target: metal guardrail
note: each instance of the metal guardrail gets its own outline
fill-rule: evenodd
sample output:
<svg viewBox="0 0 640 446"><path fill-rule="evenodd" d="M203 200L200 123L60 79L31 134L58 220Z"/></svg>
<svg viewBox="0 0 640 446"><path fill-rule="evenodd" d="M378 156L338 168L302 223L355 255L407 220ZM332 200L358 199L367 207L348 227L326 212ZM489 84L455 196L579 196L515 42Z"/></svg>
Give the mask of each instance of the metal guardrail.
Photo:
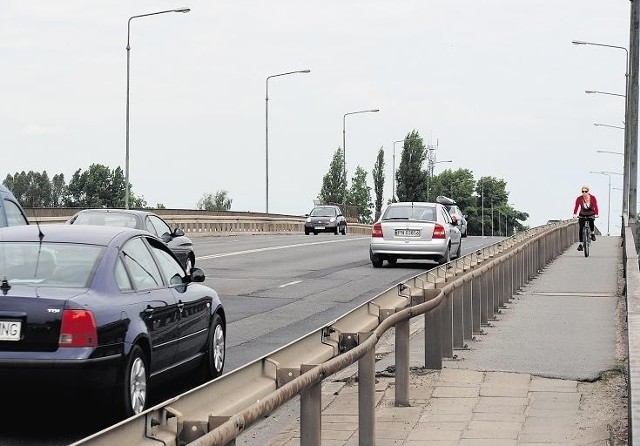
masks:
<svg viewBox="0 0 640 446"><path fill-rule="evenodd" d="M181 227L188 236L211 235L246 234L271 232L278 233L304 233L304 218L279 217L272 217L258 216L254 217L246 216L201 216L173 214L161 216L172 228ZM31 217L28 221L32 224L38 223L45 224L65 223L70 216L55 216L51 217ZM348 233L367 235L371 233L371 225L351 223L348 226Z"/></svg>
<svg viewBox="0 0 640 446"><path fill-rule="evenodd" d="M442 369L442 357L453 357L453 349L464 346L465 339L470 339L482 329L521 287L577 239L576 221L556 223L532 229L428 271L395 286L331 323L255 361L73 444L87 446L120 444L129 445L175 445L206 446L235 444L235 440L253 423L263 418L299 394L301 403L300 424L301 445L320 446L321 386L324 379L357 362L358 366L358 397L359 441L361 445L375 444L375 345L387 330L395 326L395 404L406 407L409 401L409 325L411 318L422 314L425 319L425 368Z"/></svg>

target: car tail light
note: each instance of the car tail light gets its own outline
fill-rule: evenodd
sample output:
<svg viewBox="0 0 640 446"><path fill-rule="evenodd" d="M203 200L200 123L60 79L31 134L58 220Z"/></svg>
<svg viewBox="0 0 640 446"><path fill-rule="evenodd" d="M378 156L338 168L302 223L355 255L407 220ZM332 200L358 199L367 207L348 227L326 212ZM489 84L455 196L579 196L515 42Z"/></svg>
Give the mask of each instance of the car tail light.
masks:
<svg viewBox="0 0 640 446"><path fill-rule="evenodd" d="M382 227L380 223L375 223L372 228L372 237L381 237L383 236L382 231Z"/></svg>
<svg viewBox="0 0 640 446"><path fill-rule="evenodd" d="M95 319L91 311L85 310L63 310L62 321L59 342L60 347L93 347L97 346L97 331Z"/></svg>
<svg viewBox="0 0 640 446"><path fill-rule="evenodd" d="M445 229L442 225L438 224L437 223L434 227L432 238L437 239L445 239L446 237Z"/></svg>

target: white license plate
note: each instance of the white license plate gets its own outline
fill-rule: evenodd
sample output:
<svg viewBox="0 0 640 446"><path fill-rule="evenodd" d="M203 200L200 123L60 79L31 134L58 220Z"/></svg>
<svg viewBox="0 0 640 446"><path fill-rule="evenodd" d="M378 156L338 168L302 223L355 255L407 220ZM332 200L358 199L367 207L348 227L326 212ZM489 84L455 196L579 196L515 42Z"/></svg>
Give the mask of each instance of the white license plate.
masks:
<svg viewBox="0 0 640 446"><path fill-rule="evenodd" d="M420 230L399 229L395 229L395 234L396 236L407 237L420 237Z"/></svg>
<svg viewBox="0 0 640 446"><path fill-rule="evenodd" d="M324 230L325 228L325 226L316 226L315 229L320 230Z"/></svg>
<svg viewBox="0 0 640 446"><path fill-rule="evenodd" d="M21 325L21 321L4 321L0 320L0 341L20 341Z"/></svg>

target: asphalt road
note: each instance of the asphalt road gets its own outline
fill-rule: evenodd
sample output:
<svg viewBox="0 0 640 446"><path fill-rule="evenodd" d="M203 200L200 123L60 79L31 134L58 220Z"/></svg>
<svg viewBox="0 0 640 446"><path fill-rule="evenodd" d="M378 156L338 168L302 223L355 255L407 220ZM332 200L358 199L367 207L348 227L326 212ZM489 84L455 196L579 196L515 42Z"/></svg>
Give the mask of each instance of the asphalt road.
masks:
<svg viewBox="0 0 640 446"><path fill-rule="evenodd" d="M193 238L197 266L204 270L207 278L205 283L218 291L228 316L225 373L229 372L269 353L336 319L398 283L434 267L435 263L399 261L396 265L373 269L368 257L369 237L356 235L338 236L327 234L311 235L282 235L210 236ZM5 409L0 417L0 445L62 445L74 442L114 423L109 408L98 404L90 395L57 394L54 389L13 389L10 395L4 395ZM155 390L151 405L189 390L193 385L193 380L187 377L164 384ZM463 242L463 255L500 240L496 238L466 237Z"/></svg>

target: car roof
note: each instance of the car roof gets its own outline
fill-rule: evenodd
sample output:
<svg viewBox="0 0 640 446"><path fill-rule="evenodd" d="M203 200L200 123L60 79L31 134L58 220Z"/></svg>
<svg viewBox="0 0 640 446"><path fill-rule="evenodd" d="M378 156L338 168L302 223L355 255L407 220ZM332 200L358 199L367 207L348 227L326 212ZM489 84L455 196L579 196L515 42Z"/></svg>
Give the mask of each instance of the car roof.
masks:
<svg viewBox="0 0 640 446"><path fill-rule="evenodd" d="M126 214L142 216L153 215L158 215L153 212L145 210L123 209L111 208L94 208L90 209L83 209L75 214L96 213L105 213L122 214Z"/></svg>
<svg viewBox="0 0 640 446"><path fill-rule="evenodd" d="M12 192L5 186L1 184L0 185L0 195L7 197L9 197L15 200L16 198Z"/></svg>
<svg viewBox="0 0 640 446"><path fill-rule="evenodd" d="M39 240L40 234L43 235L42 242L61 242L82 243L100 245L106 245L113 239L125 233L138 234L147 236L150 234L146 231L130 228L111 226L77 225L55 224L33 224L0 228L0 242L5 241L14 241Z"/></svg>

